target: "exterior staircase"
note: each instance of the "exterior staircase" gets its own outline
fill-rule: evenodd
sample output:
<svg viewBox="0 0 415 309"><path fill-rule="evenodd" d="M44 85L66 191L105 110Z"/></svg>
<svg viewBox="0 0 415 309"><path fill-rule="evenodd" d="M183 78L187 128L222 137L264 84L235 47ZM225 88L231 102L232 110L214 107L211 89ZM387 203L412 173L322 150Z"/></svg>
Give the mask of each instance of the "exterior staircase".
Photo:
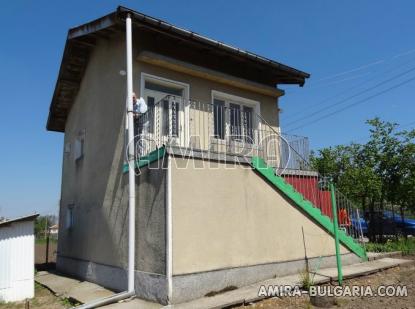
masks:
<svg viewBox="0 0 415 309"><path fill-rule="evenodd" d="M284 178L275 174L275 169L268 166L262 158L258 157L252 157L251 164L254 170L264 177L270 184L274 186L293 202L293 204L308 215L312 220L316 222L324 229L332 235L334 235L334 227L331 218L323 214L320 209L308 200L290 184L284 180ZM367 260L367 256L365 248L357 242L356 242L354 238L346 234L343 230L339 229L339 239L340 243L364 260Z"/></svg>

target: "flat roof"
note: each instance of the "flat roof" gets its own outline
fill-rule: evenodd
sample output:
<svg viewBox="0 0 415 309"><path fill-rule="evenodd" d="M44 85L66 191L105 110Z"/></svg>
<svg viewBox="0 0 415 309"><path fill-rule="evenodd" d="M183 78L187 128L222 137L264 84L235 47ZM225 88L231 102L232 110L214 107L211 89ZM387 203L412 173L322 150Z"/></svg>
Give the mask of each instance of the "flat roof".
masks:
<svg viewBox="0 0 415 309"><path fill-rule="evenodd" d="M267 84L293 84L304 85L305 79L310 77L310 74L251 52L243 50L185 29L173 25L167 22L119 5L115 11L98 19L70 29L68 33L59 73L51 103L47 123L47 130L63 132L65 128L66 119L79 90L81 81L88 62L89 56L96 43L97 38L108 38L115 34L125 32L125 20L128 14L132 17L133 26L154 33L160 34L178 41L187 43L194 47L202 48L210 51L211 55L219 57L226 55L228 61L243 62L249 68L262 72L261 76L267 76Z"/></svg>

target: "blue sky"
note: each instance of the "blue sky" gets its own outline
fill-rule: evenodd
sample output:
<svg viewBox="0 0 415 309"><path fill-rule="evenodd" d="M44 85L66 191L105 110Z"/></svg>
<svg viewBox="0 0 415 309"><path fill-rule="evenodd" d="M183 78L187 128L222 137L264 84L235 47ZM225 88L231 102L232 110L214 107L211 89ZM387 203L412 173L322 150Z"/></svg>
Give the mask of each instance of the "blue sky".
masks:
<svg viewBox="0 0 415 309"><path fill-rule="evenodd" d="M309 125L289 132L310 137L312 149L353 141L365 142L367 135L366 119L377 116L412 128L415 114L414 96L415 80L364 102L364 99L415 76L415 71L410 71L415 65L415 20L413 16L415 1L405 1L340 1L143 1L14 1L0 2L0 17L1 40L0 47L0 139L1 143L0 162L0 215L10 217L32 213L57 213L60 193L61 159L63 134L46 131L45 124L68 29L108 13L121 4L213 38L276 60L310 73L312 77L304 88L280 86L288 91L280 102L282 109L282 129L288 131L304 124ZM347 98L372 86L373 90L351 99ZM336 110L363 100L363 102L340 112ZM331 112L335 115L315 121ZM392 79L377 87L373 86L387 79ZM327 106L338 103L332 110Z"/></svg>

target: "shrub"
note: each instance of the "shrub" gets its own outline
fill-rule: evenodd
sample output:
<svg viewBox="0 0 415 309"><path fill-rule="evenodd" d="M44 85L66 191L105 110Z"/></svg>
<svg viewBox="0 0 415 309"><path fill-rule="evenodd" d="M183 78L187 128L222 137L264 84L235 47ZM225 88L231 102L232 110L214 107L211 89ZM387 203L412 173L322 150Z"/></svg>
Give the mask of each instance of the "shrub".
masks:
<svg viewBox="0 0 415 309"><path fill-rule="evenodd" d="M386 252L401 251L403 255L407 255L414 254L415 252L415 239L413 238L407 238L409 239L402 238L401 238L393 240L391 238L384 243L370 243L366 244L366 250L370 252Z"/></svg>

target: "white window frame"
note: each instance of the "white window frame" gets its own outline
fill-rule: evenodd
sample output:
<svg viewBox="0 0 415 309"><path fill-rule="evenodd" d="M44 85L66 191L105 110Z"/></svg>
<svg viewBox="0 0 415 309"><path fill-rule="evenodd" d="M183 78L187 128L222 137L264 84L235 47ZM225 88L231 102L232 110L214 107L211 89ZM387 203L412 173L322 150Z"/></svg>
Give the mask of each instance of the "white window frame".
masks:
<svg viewBox="0 0 415 309"><path fill-rule="evenodd" d="M141 71L140 80L140 96L144 95L145 83L146 81L150 81L154 83L158 83L163 85L177 87L183 89L183 93L184 115L184 122L183 126L185 141L184 140L185 145L189 145L190 126L189 128L190 123L189 114L189 103L190 84L182 82L150 74Z"/></svg>
<svg viewBox="0 0 415 309"><path fill-rule="evenodd" d="M219 91L215 90L211 90L211 103L213 107L215 99L221 100L225 102L225 108L230 108L230 104L238 104L244 106L248 106L253 108L253 112L260 116L260 102L255 100L250 99ZM259 118L253 115L253 130L261 130L261 122ZM225 123L225 137L227 134L229 132L230 120L225 117L224 119ZM212 114L212 121L214 121ZM213 114L213 108L212 111Z"/></svg>

